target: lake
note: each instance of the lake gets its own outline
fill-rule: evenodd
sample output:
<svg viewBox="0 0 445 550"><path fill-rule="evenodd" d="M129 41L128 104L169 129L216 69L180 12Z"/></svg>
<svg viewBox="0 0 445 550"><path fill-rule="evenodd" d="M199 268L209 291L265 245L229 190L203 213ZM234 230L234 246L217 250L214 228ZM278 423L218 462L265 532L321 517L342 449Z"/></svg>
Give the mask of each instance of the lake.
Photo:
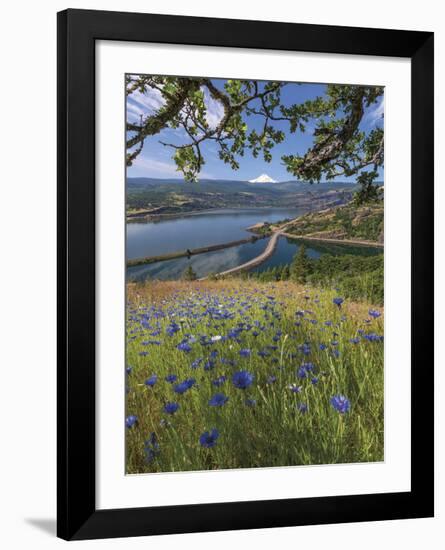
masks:
<svg viewBox="0 0 445 550"><path fill-rule="evenodd" d="M169 218L154 222L143 221L127 223L127 258L131 259L202 247L242 239L251 235L246 228L259 222L275 222L283 219L296 217L305 213L307 209L285 208L253 209L237 209L212 211L183 217ZM190 264L198 277L226 270L246 262L259 255L266 248L267 240L262 239L255 242L204 254L127 268L127 280L132 281L142 281L148 279L172 280L180 278ZM323 253L338 254L354 254L367 255L381 253L381 249L341 245L311 244L306 243L308 257L317 258ZM274 253L268 260L254 270L259 271L282 264L290 263L300 246L298 241L281 237Z"/></svg>

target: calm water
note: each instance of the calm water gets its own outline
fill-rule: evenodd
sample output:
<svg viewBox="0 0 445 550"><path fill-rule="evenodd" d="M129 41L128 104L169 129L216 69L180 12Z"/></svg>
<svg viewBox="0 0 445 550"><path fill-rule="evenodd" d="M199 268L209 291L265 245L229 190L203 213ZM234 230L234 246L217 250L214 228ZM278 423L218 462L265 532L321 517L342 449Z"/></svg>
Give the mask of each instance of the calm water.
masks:
<svg viewBox="0 0 445 550"><path fill-rule="evenodd" d="M163 254L180 250L189 249L245 238L252 234L245 229L256 223L264 221L272 222L301 215L304 211L294 209L272 208L271 209L225 210L156 222L141 222L127 224L127 258L133 258ZM147 279L171 280L180 278L186 268L191 265L198 277L222 271L246 262L260 254L266 246L268 240L259 241L200 255L133 267L127 270L127 276L129 281L141 281ZM259 271L282 264L290 263L300 246L299 242L281 237L272 257L255 269ZM380 253L380 249L339 245L306 244L308 255L312 258L317 258L323 253L338 254L357 254L366 255Z"/></svg>
<svg viewBox="0 0 445 550"><path fill-rule="evenodd" d="M298 216L306 211L302 209L270 208L272 209L220 210L178 218L167 219L157 222L132 222L127 225L127 258L131 259L140 257L153 256L187 249L192 249L246 238L253 235L245 229L256 223L265 221L273 222Z"/></svg>

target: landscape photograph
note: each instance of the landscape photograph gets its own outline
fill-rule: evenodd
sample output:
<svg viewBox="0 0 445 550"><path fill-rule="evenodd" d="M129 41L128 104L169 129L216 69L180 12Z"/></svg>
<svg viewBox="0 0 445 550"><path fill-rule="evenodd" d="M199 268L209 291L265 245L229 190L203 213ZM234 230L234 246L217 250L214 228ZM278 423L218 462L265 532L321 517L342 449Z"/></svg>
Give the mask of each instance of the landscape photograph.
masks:
<svg viewBox="0 0 445 550"><path fill-rule="evenodd" d="M384 88L372 85L291 82L137 74L125 75L126 126L126 302L125 427L126 474L133 474L384 462Z"/></svg>

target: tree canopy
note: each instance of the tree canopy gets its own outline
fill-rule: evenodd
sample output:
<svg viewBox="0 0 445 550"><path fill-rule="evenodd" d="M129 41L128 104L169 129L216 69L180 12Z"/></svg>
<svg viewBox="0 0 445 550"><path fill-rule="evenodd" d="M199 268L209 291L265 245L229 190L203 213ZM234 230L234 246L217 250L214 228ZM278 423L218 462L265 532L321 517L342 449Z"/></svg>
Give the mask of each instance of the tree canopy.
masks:
<svg viewBox="0 0 445 550"><path fill-rule="evenodd" d="M311 271L311 265L310 260L306 252L306 248L304 244L301 244L298 251L294 257L290 269L290 275L292 279L300 283L305 283L307 278Z"/></svg>
<svg viewBox="0 0 445 550"><path fill-rule="evenodd" d="M197 181L205 161L201 145L205 141L216 143L219 159L235 170L239 168L239 160L248 150L256 158L261 154L266 162L271 162L274 146L285 139L285 132L275 126L278 121L286 123L290 134L298 141L298 133L305 133L309 122L314 126L312 146L302 155L297 153L282 156L281 161L292 176L311 183L318 182L323 178L329 180L341 176L358 175L358 181L367 191L364 196L370 196L370 187L377 176L377 168L383 165L384 155L384 142L383 129L378 127L365 131L359 127L367 108L374 104L383 93L383 87L375 87L328 84L324 95L303 102L286 105L282 100L282 90L288 83L271 81L263 82L252 80L226 80L223 87L218 87L212 79L139 75L126 75L126 92L128 97L137 92L145 94L155 91L160 98L160 106L154 111L141 116L138 122L127 122L127 165L131 166L142 150L147 137L157 135L165 128L182 129L186 139L185 143L160 142L171 149L174 162L186 181ZM216 125L208 123L208 97L222 105L222 116ZM261 131L249 127L248 120L253 115L260 116L263 122Z"/></svg>

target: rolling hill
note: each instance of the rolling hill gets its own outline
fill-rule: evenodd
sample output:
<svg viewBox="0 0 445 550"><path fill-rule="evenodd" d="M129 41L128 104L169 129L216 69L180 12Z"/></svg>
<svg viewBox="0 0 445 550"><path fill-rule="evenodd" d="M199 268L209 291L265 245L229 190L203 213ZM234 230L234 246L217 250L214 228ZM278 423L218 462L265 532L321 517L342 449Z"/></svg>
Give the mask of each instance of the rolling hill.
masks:
<svg viewBox="0 0 445 550"><path fill-rule="evenodd" d="M310 208L315 203L324 206L343 203L350 199L356 187L354 183L348 182L334 182L315 184L309 184L294 180L271 183L262 183L234 180L225 180L203 179L196 183L187 183L178 178L159 179L151 178L127 178L127 213L129 217L177 214L219 208L290 206L306 206Z"/></svg>

